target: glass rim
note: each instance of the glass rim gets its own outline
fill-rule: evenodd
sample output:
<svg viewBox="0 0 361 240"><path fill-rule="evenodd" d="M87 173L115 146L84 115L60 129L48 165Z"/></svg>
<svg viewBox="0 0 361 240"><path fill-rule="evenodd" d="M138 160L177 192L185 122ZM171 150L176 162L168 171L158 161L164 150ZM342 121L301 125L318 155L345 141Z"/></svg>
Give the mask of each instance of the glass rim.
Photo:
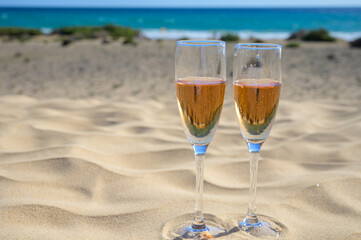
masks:
<svg viewBox="0 0 361 240"><path fill-rule="evenodd" d="M237 49L241 49L264 50L270 50L281 49L282 47L282 45L278 44L260 43L239 43L235 45L236 50Z"/></svg>
<svg viewBox="0 0 361 240"><path fill-rule="evenodd" d="M180 40L175 43L180 46L221 46L225 45L225 42L220 40Z"/></svg>

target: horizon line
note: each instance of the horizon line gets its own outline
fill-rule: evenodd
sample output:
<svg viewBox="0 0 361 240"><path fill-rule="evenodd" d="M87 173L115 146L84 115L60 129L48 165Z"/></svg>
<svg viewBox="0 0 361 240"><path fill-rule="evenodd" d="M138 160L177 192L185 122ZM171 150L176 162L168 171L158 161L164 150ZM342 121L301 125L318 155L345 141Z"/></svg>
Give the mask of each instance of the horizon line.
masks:
<svg viewBox="0 0 361 240"><path fill-rule="evenodd" d="M361 8L361 5L339 6L314 6L304 5L294 6L290 6L284 5L286 6L210 6L206 7L198 6L141 6L143 7L137 6L46 6L42 5L32 6L27 5L23 6L19 5L0 5L0 7L5 8L81 8L85 9L100 8L109 9L113 8L124 9L268 9L291 8Z"/></svg>

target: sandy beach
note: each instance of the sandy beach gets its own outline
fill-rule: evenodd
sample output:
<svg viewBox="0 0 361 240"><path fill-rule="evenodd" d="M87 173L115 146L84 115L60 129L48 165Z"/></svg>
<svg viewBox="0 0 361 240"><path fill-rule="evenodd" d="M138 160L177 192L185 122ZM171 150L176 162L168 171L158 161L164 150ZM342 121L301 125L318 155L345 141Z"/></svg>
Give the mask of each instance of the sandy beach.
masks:
<svg viewBox="0 0 361 240"><path fill-rule="evenodd" d="M174 59L175 41L137 40L138 46L122 45L119 41L104 45L98 41L78 41L65 48L52 39L43 37L26 42L0 42L0 220L0 239L133 239L142 240L173 239L166 232L184 219L192 220L195 194L195 166L192 149L183 132L175 98L174 75ZM275 124L269 138L264 145L260 157L257 198L259 214L273 217L282 228L280 239L305 240L361 240L361 69L360 65L361 49L350 49L345 41L336 43L302 43L298 49L283 48L283 83L280 103ZM241 136L234 109L232 90L232 68L234 44L227 44L227 87L224 106L219 127L207 153L204 180L204 210L207 218L212 218L232 233L218 239L256 239L234 229L237 222L245 216L247 209L249 181L249 164L247 148ZM285 41L270 41L287 45Z"/></svg>

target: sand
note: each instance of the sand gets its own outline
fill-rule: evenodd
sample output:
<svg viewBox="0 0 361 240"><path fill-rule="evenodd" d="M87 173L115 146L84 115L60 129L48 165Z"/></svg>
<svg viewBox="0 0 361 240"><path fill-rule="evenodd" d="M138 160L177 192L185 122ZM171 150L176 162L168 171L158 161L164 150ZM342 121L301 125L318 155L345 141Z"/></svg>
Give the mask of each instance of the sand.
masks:
<svg viewBox="0 0 361 240"><path fill-rule="evenodd" d="M167 231L185 219L192 219L195 189L195 166L192 150L183 132L176 104L173 74L174 41L140 41L136 47L122 45L118 42L105 45L95 42L79 42L62 49L57 42L34 41L24 43L0 43L0 220L0 239L169 239ZM344 43L332 44L309 43L298 49L284 49L282 96L275 124L269 138L262 148L259 170L257 200L259 214L271 217L282 227L281 239L303 240L308 239L361 240L361 103L361 50L349 49ZM204 183L204 208L207 218L211 218L232 232L218 239L255 239L235 229L237 221L242 219L247 211L249 176L249 163L246 145L242 139L234 111L231 92L231 77L229 77L224 107L219 127L206 157ZM233 45L228 45L228 75L231 75Z"/></svg>

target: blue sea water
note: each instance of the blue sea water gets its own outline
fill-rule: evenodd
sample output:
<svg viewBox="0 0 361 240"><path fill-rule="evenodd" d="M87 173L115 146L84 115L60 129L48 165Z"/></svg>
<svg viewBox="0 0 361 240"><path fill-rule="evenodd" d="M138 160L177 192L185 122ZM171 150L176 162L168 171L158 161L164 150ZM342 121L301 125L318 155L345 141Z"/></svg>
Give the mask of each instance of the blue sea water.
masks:
<svg viewBox="0 0 361 240"><path fill-rule="evenodd" d="M302 29L314 29L322 27L328 29L334 36L348 40L354 39L361 36L361 8L264 8L208 9L150 8L146 9L136 8L0 8L0 26L32 27L41 29L45 32L49 32L53 29L64 26L101 25L110 23L133 27L141 30L144 35L151 38L178 38L186 36L203 38L214 37L224 32L232 31L244 38L250 37L273 38L287 38L290 32Z"/></svg>

